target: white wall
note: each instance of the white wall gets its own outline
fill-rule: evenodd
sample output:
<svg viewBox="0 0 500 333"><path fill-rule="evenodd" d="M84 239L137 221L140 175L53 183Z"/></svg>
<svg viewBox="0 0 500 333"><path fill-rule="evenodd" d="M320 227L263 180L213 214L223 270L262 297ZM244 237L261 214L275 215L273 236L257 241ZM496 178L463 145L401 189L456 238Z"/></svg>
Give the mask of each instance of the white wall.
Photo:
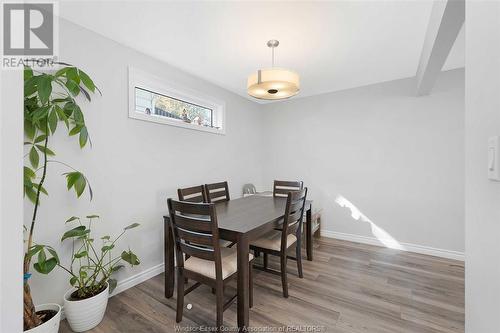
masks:
<svg viewBox="0 0 500 333"><path fill-rule="evenodd" d="M66 170L52 164L46 187L51 195L43 200L36 230L36 241L55 245L66 260L68 251L68 246L59 247L65 219L73 215L100 214L103 219L93 228L101 233L118 234L124 226L136 221L141 223L140 229L134 229L121 244L125 247L129 245L141 257L142 263L138 268L126 271L118 277L123 279L163 263L163 215L167 213L166 198L175 195L178 187L228 180L231 194L235 198L241 195L242 184L250 182L260 185L262 172L260 151L262 147L261 122L257 104L114 42L66 21L62 20L60 24L60 59L84 69L101 89L104 96L95 96L90 104L83 101L82 105L94 148L80 151L75 137L68 138L62 126L51 144L57 154L57 158L69 163L84 172L91 181L95 196L90 204L86 196L79 200L65 190L65 181L60 175ZM131 119L128 118L128 89L127 68L128 64L226 102L226 135L219 135ZM36 303L50 301L60 302L64 292L69 287L67 276L60 269L48 277L35 274L32 282ZM31 213L31 205L25 204L25 223Z"/></svg>
<svg viewBox="0 0 500 333"><path fill-rule="evenodd" d="M0 99L1 103L0 110L0 158L0 332L21 332L23 323L22 319L23 309L23 282L22 278L23 270L23 230L20 224L22 220L22 186L22 157L23 127L22 112L5 112L5 110L23 110L23 86L22 71L0 70Z"/></svg>
<svg viewBox="0 0 500 333"><path fill-rule="evenodd" d="M466 1L466 110L465 125L466 165L465 169L466 221L466 333L496 333L500 331L500 324L498 317L500 306L500 182L492 182L487 179L487 141L489 136L500 135L500 3L496 1Z"/></svg>
<svg viewBox="0 0 500 333"><path fill-rule="evenodd" d="M266 184L271 184L273 179L303 179L317 208L323 208L323 229L327 235L346 236L338 233L360 236L386 238L386 245L397 246L396 242L460 252L464 252L464 142L464 69L442 73L431 96L415 97L415 79L400 80L280 103L265 105L265 112L267 151L265 177ZM356 206L351 209L340 207L350 204ZM451 257L461 254L450 252Z"/></svg>

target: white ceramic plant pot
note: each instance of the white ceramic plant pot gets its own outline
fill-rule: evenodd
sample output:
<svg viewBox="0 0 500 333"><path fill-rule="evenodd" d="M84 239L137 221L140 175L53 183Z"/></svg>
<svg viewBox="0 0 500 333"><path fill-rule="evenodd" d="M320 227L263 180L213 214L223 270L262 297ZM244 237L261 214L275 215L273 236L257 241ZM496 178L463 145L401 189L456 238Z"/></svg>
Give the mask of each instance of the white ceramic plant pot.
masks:
<svg viewBox="0 0 500 333"><path fill-rule="evenodd" d="M58 304L54 304L50 303L48 304L44 304L35 306L35 311L48 310L52 310L57 311L57 314L48 321L30 330L24 331L24 333L57 333L59 329L59 326L61 318L61 306Z"/></svg>
<svg viewBox="0 0 500 333"><path fill-rule="evenodd" d="M107 306L109 294L109 285L107 285L105 290L98 294L90 298L82 300L70 300L71 294L75 289L70 289L64 296L64 310L66 318L71 328L75 332L81 332L89 330L98 325L102 320Z"/></svg>

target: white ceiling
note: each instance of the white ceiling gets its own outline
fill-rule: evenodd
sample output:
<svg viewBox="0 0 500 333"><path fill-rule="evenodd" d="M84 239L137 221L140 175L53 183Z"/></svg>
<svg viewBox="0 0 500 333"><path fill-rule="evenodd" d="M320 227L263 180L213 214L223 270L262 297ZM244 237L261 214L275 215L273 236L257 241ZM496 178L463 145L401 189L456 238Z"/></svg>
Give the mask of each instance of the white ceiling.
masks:
<svg viewBox="0 0 500 333"><path fill-rule="evenodd" d="M298 72L301 77L301 91L297 98L414 76L416 72L433 2L424 0L410 1L395 1L274 2L198 2L184 1L174 2L146 1L70 1L60 3L60 14L67 19L110 38L168 63L250 99L246 92L246 79L249 74L259 68L270 66L271 53L265 43L270 39L279 39L280 45L276 51L276 66L289 68ZM462 30L443 69L464 67L464 33Z"/></svg>

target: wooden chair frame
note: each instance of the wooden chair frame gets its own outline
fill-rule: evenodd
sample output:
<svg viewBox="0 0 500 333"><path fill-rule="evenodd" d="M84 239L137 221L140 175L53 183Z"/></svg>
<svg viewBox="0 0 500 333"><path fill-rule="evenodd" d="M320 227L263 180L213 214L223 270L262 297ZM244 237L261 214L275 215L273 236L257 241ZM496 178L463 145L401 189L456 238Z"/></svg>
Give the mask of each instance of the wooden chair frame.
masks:
<svg viewBox="0 0 500 333"><path fill-rule="evenodd" d="M227 309L235 299L237 295L232 296L228 301L224 302L224 289L228 282L237 277L238 271L223 279L218 226L215 205L211 203L192 203L173 200L169 198L168 203L171 225L175 243L177 287L177 303L176 322L182 321L184 304L184 297L202 284L208 285L215 290L216 300L216 321L218 330L223 324L223 311ZM202 259L213 261L215 266L215 279L184 268L184 254ZM249 264L249 306L253 307L253 275L252 271L253 259ZM197 282L185 290L184 281L188 278Z"/></svg>
<svg viewBox="0 0 500 333"><path fill-rule="evenodd" d="M194 202L201 203L205 203L209 202L207 200L206 193L204 185L197 185L199 186L194 186L186 188L180 188L177 190L179 202L180 201Z"/></svg>
<svg viewBox="0 0 500 333"><path fill-rule="evenodd" d="M303 278L302 259L301 251L302 247L301 237L302 239L302 221L307 195L307 187L298 191L293 191L288 193L283 224L281 230L281 241L280 250L278 251L271 249L250 245L250 248L257 253L263 253L263 267L256 266L255 268L281 276L282 281L283 295L286 299L289 295L288 293L287 266L287 259L296 260L299 278ZM288 235L295 232L297 240L295 243L296 251L296 256L294 257L288 256L287 253L289 248L287 242ZM280 271L276 271L268 268L268 255L280 256Z"/></svg>
<svg viewBox="0 0 500 333"><path fill-rule="evenodd" d="M205 184L205 193L207 202L212 203L212 202L216 203L221 202L228 201L230 200L230 196L228 186L228 181L223 181L225 182L221 182L209 184ZM218 189L222 189L222 190L211 192L212 190L216 190ZM223 199L218 199L221 198Z"/></svg>
<svg viewBox="0 0 500 333"><path fill-rule="evenodd" d="M276 197L287 197L288 193L288 192L302 190L303 188L303 182L301 181L288 181L274 180L273 187L273 196Z"/></svg>

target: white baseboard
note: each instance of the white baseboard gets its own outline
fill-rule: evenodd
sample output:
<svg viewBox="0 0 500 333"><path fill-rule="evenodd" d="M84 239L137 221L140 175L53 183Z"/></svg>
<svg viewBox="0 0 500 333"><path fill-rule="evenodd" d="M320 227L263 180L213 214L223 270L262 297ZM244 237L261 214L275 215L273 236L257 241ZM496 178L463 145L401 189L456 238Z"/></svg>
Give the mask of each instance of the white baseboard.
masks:
<svg viewBox="0 0 500 333"><path fill-rule="evenodd" d="M111 297L120 293L155 276L160 274L164 272L164 263L156 265L134 275L120 281L118 281L118 285L110 296Z"/></svg>
<svg viewBox="0 0 500 333"><path fill-rule="evenodd" d="M462 252L436 248L414 244L408 243L399 243L405 248L401 250L403 251L412 252L422 254L463 261L465 260L465 254ZM374 237L370 237L338 232L326 230L321 230L320 232L321 236L329 238L333 238L343 240L384 247L383 243Z"/></svg>

